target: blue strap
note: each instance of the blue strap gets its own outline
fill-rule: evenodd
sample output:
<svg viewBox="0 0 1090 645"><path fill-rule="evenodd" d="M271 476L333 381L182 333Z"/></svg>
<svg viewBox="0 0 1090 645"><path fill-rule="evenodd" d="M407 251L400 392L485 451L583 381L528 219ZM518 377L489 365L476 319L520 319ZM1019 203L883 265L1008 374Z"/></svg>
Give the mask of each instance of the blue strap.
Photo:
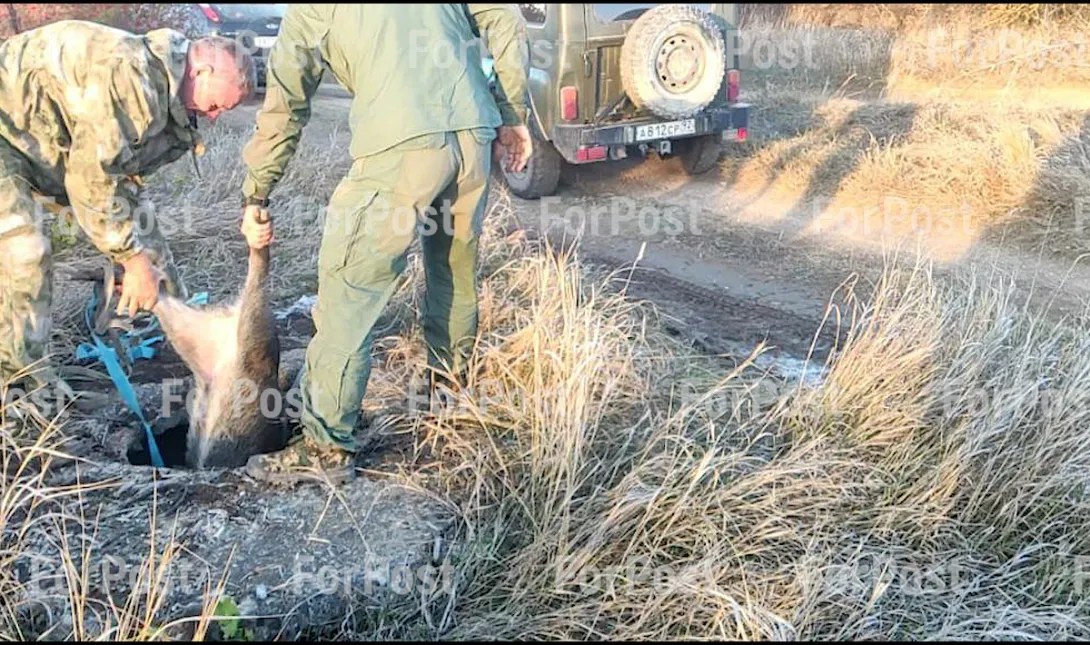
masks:
<svg viewBox="0 0 1090 645"><path fill-rule="evenodd" d="M85 320L94 344L82 343L77 347L76 356L78 360L91 360L96 359L104 364L122 399L141 421L145 431L152 465L161 468L165 466L151 428L142 411L134 390L119 361L116 351L104 343L100 337L94 333L94 311L97 305L97 294L93 292L85 312ZM159 328L159 321L153 317L151 321L141 329L135 329L122 333L126 353L130 363L136 360L153 358L157 353L155 344L163 340L163 335L146 338L135 344L127 341L133 338L139 338ZM208 302L208 293L201 292L188 299L187 304L204 304Z"/></svg>
<svg viewBox="0 0 1090 645"><path fill-rule="evenodd" d="M147 360L155 357L158 351L155 345L165 339L160 335L143 340L136 344L126 343L125 348L129 363L142 359ZM76 359L83 361L101 359L100 351L97 345L90 343L80 343L76 350ZM121 336L125 340L137 335L132 332L127 332Z"/></svg>
<svg viewBox="0 0 1090 645"><path fill-rule="evenodd" d="M147 437L152 466L160 468L165 466L159 451L150 425L145 418L143 414L133 388L119 362L113 349L105 345L97 335L92 334L98 353L98 357L105 365L110 376L118 390L119 394L128 406L137 416L143 425Z"/></svg>

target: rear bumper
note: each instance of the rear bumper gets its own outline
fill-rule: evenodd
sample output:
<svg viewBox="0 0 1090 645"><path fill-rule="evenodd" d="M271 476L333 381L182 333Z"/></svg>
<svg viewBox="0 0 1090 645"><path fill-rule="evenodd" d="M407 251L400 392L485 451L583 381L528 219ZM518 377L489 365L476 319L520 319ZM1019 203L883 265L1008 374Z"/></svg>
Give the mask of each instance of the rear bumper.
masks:
<svg viewBox="0 0 1090 645"><path fill-rule="evenodd" d="M596 126L583 124L575 125L557 124L552 133L552 143L569 163L587 163L586 159L580 159L579 150L589 148L616 148L642 145L654 146L661 140L677 140L722 133L725 140L744 138L748 125L749 104L739 103L728 107L708 109L694 117L693 129L691 133L654 138L641 139L637 137L637 129L642 126L658 123L670 123L670 119L640 119ZM597 157L591 161L602 160Z"/></svg>

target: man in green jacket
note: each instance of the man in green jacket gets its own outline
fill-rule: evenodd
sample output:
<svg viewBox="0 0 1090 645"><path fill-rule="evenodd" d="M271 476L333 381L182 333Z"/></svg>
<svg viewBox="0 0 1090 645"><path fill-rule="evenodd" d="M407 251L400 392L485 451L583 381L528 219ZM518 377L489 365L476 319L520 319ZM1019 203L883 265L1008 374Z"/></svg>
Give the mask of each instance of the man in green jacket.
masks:
<svg viewBox="0 0 1090 645"><path fill-rule="evenodd" d="M515 5L290 5L269 58L266 102L258 116L256 131L243 153L249 171L243 185L243 232L250 244L260 247L271 242L270 196L296 150L325 66L353 96L350 115L352 166L330 198L320 249L318 298L314 310L316 334L308 348L301 380L303 436L279 453L252 457L247 469L254 478L289 482L315 468L338 480L354 477L353 459L362 446L355 435L371 366L372 329L406 266L406 254L421 224L421 245L427 280L422 322L431 369L459 378L463 371L478 325L476 274L479 238L487 199L494 143L506 151L506 167L520 171L532 152L525 100L530 50L523 20ZM487 41L499 82L493 95L481 66L481 39Z"/></svg>

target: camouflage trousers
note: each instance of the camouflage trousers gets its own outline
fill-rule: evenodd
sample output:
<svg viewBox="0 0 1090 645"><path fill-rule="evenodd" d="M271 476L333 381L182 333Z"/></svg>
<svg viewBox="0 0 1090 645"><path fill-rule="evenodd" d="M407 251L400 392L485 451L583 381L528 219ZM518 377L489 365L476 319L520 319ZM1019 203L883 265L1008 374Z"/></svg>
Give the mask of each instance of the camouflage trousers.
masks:
<svg viewBox="0 0 1090 645"><path fill-rule="evenodd" d="M51 235L46 223L47 199L36 199L37 194L30 180L32 171L27 159L0 138L0 385L16 380L28 379L44 387L59 380L55 368L47 353L52 327L51 311L54 273ZM153 263L160 267L166 275L168 292L183 295L187 292L175 267L172 255L156 223L152 220L142 223L139 233L140 242L147 247Z"/></svg>
<svg viewBox="0 0 1090 645"><path fill-rule="evenodd" d="M354 436L371 369L372 330L394 292L398 277L406 270L408 249L419 234L426 285L422 306L422 328L431 368L458 374L463 370L478 327L477 279L478 245L485 212L491 168L491 144L494 134L490 128L421 136L370 157L357 160L332 195L326 216L318 261L319 283L314 315L316 333L308 347L300 382L303 407L301 418L304 434L319 444L355 451L361 447Z"/></svg>

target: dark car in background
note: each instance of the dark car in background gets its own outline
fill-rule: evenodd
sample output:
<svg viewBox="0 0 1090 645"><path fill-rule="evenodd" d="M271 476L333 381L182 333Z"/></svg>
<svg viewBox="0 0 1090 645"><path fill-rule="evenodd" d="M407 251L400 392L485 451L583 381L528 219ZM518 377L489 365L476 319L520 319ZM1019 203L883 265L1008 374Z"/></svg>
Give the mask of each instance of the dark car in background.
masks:
<svg viewBox="0 0 1090 645"><path fill-rule="evenodd" d="M256 69L258 85L262 88L266 86L266 70L268 55L279 33L281 21L288 4L199 4L198 6L206 19L208 33L236 39L253 54Z"/></svg>

